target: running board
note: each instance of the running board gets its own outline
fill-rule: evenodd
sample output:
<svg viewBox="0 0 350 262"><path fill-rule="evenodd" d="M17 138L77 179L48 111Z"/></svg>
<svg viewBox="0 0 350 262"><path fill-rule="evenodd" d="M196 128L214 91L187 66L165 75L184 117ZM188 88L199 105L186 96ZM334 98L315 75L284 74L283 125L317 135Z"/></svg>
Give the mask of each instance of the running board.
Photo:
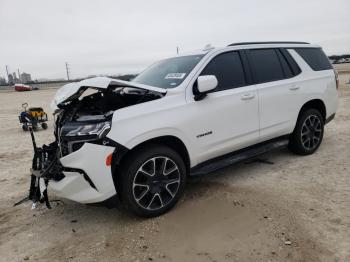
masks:
<svg viewBox="0 0 350 262"><path fill-rule="evenodd" d="M215 159L207 161L192 168L190 174L192 176L196 176L208 174L229 166L238 162L245 160L250 159L267 152L277 149L285 147L288 145L288 138L283 140L277 140L266 142L237 151Z"/></svg>

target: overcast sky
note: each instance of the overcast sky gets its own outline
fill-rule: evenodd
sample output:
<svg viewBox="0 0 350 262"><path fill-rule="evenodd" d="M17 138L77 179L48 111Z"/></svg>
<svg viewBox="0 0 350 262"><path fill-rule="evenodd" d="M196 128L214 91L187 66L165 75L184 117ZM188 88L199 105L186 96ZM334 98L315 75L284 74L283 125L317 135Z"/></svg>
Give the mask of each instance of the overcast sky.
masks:
<svg viewBox="0 0 350 262"><path fill-rule="evenodd" d="M240 1L220 0L210 1L200 0L174 1L158 0L136 1L98 0L94 1L60 0L55 1L41 0L0 0L0 76L5 76L5 65L9 66L11 72L18 71L31 73L33 78L65 78L65 61L70 64L71 76L74 78L97 74L137 73L156 60L176 54L176 46L180 47L180 53L202 48L209 43L215 46L224 46L232 42L253 41L284 40L305 41L321 45L328 55L350 53L350 0L244 0Z"/></svg>

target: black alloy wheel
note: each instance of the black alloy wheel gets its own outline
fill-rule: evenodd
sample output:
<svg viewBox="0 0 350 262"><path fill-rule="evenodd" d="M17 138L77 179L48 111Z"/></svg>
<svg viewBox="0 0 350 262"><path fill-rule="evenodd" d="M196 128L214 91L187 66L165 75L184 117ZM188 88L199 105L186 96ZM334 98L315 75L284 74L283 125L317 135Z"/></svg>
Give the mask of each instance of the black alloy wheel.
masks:
<svg viewBox="0 0 350 262"><path fill-rule="evenodd" d="M290 137L289 144L289 149L294 153L301 155L308 155L313 153L317 150L321 143L323 138L324 130L324 119L319 111L315 109L308 109L301 113L299 117L295 128L293 132Z"/></svg>
<svg viewBox="0 0 350 262"><path fill-rule="evenodd" d="M149 145L131 153L124 162L120 171L122 175L119 188L121 199L126 209L137 216L146 217L153 217L161 215L171 209L178 201L183 192L186 181L186 168L183 160L177 152L167 146L157 145Z"/></svg>
<svg viewBox="0 0 350 262"><path fill-rule="evenodd" d="M179 188L180 182L180 172L178 167L172 159L164 156L159 156L146 160L138 170L134 178L133 185L133 196L136 201L142 208L150 210L157 210L169 204L176 194Z"/></svg>
<svg viewBox="0 0 350 262"><path fill-rule="evenodd" d="M301 130L301 141L303 146L306 150L310 151L317 147L322 137L322 128L321 119L316 115L309 115L305 120L302 125Z"/></svg>

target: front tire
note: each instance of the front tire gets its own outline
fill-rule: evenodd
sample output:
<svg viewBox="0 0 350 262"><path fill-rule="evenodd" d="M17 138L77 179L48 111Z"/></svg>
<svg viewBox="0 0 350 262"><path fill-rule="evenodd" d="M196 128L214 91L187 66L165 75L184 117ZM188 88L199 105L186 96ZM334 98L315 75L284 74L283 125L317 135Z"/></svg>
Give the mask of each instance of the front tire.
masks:
<svg viewBox="0 0 350 262"><path fill-rule="evenodd" d="M295 128L290 138L289 145L289 149L294 153L301 155L306 155L313 154L317 150L321 143L323 138L324 130L324 122L323 118L321 114L318 110L314 109L308 109L302 113L298 120Z"/></svg>
<svg viewBox="0 0 350 262"><path fill-rule="evenodd" d="M136 215L142 217L153 217L158 216L167 212L177 203L183 192L186 181L186 170L184 162L177 152L166 146L154 145L148 145L147 147L133 152L126 160L121 169L121 199L127 210Z"/></svg>

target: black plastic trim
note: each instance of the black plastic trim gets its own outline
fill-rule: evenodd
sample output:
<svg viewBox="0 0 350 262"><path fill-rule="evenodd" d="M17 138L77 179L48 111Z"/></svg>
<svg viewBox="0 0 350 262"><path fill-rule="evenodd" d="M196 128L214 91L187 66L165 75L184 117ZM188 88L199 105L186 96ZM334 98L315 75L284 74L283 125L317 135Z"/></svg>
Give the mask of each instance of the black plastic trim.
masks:
<svg viewBox="0 0 350 262"><path fill-rule="evenodd" d="M124 146L110 139L109 139L112 146L115 147L112 157L111 171L114 187L116 191L117 196L118 194L118 188L120 189L118 182L119 184L120 182L119 175L120 169L121 159L131 150ZM120 197L119 195L118 198Z"/></svg>
<svg viewBox="0 0 350 262"><path fill-rule="evenodd" d="M81 174L82 176L83 174L84 179L89 183L91 187L95 189L97 192L98 190L95 185L91 179L86 173L84 170L76 168L64 167L63 167L62 171L71 172L76 172Z"/></svg>
<svg viewBox="0 0 350 262"><path fill-rule="evenodd" d="M325 124L327 124L335 118L335 113L331 115L325 120Z"/></svg>
<svg viewBox="0 0 350 262"><path fill-rule="evenodd" d="M238 50L241 60L241 61L245 75L246 81L246 86L248 86L254 84L253 77L250 65L249 66L249 61L247 57L246 51L244 50Z"/></svg>
<svg viewBox="0 0 350 262"><path fill-rule="evenodd" d="M115 149L113 153L112 162L112 164L116 164L119 165L122 158L130 149L129 149L122 145L110 139L109 138L110 142L109 146L113 146Z"/></svg>
<svg viewBox="0 0 350 262"><path fill-rule="evenodd" d="M295 77L301 73L301 70L298 64L297 63L294 59L286 49L287 48L279 48L280 51L286 60L290 67Z"/></svg>
<svg viewBox="0 0 350 262"><path fill-rule="evenodd" d="M289 139L289 135L279 137L241 149L206 161L197 165L197 166L191 168L190 173L191 176L195 176L209 174L214 172L218 170L232 165L233 164L249 159L270 151L281 148L286 147L288 144Z"/></svg>

